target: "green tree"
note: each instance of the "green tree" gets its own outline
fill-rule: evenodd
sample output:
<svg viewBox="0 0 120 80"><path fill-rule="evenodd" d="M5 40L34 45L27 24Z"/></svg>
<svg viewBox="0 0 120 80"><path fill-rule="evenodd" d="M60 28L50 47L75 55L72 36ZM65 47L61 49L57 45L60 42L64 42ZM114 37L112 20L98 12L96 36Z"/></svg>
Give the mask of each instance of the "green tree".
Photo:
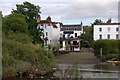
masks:
<svg viewBox="0 0 120 80"><path fill-rule="evenodd" d="M25 16L19 13L13 13L7 16L3 17L3 23L2 42L2 63L3 75L7 70L8 72L10 71L14 72L14 74L19 71L23 71L28 70L32 67L32 68L36 69L36 68L40 70L39 74L46 74L48 72L52 71L53 67L56 67L56 65L52 60L54 56L52 52L47 51L39 44L33 44L32 41L32 36L31 36L27 33L28 31Z"/></svg>
<svg viewBox="0 0 120 80"><path fill-rule="evenodd" d="M94 25L98 24L103 23L103 21L99 19L95 19L95 21L90 25L92 26L84 26L84 28L85 34L82 34L81 37L82 41L81 42L81 46L84 47L92 47L93 45L93 29Z"/></svg>
<svg viewBox="0 0 120 80"><path fill-rule="evenodd" d="M6 15L3 19L3 24L2 28L5 33L8 33L9 31L18 32L22 32L26 33L28 29L28 24L27 26L26 21L24 15L23 15L19 13L15 13L11 14L7 16Z"/></svg>
<svg viewBox="0 0 120 80"><path fill-rule="evenodd" d="M91 35L92 27L90 26L84 26L84 28L85 34L82 34L81 37L82 41L81 39L81 47L87 47L85 48L90 47L90 45L92 42L92 33Z"/></svg>
<svg viewBox="0 0 120 80"><path fill-rule="evenodd" d="M102 47L102 51L103 57L106 57L106 59L115 58L115 56L118 56L119 52L120 53L118 49L119 48L118 41L116 40L98 40L94 42L94 48L93 46L95 56L98 57L100 57L100 50ZM117 58L118 57L116 57L116 58Z"/></svg>
<svg viewBox="0 0 120 80"><path fill-rule="evenodd" d="M100 19L96 19L92 24L94 25L99 24L104 22Z"/></svg>
<svg viewBox="0 0 120 80"><path fill-rule="evenodd" d="M23 14L26 18L27 23L28 25L28 29L31 35L33 35L33 43L43 43L43 42L39 35L40 33L38 29L37 28L37 23L36 18L41 12L40 11L40 7L25 1L25 2L22 3L24 4L18 4L16 5L17 9L18 10L14 10L11 12L15 13L19 13Z"/></svg>
<svg viewBox="0 0 120 80"><path fill-rule="evenodd" d="M54 56L52 52L49 52L44 49L39 45L37 45L33 44L29 41L27 43L25 42L27 41L23 42L24 40L26 38L28 41L29 39L27 36L23 36L26 37L24 39L22 36L20 36L20 33L16 35L16 38L15 36L16 33L10 34L10 36L8 35L6 36L3 32L3 44L2 42L3 50L2 49L3 57L3 65L2 63L3 67L3 71L4 70L11 68L16 72L19 71L25 71L27 67L27 70L32 67L39 69L41 71L40 74L45 74L50 71L51 71L53 67L56 67L56 64L52 61L54 60L52 60ZM23 39L23 41L19 41L17 38L18 38L18 35L20 38L18 39L22 40ZM13 34L13 39L12 37ZM20 63L22 64L17 64ZM4 71L3 72L4 74Z"/></svg>

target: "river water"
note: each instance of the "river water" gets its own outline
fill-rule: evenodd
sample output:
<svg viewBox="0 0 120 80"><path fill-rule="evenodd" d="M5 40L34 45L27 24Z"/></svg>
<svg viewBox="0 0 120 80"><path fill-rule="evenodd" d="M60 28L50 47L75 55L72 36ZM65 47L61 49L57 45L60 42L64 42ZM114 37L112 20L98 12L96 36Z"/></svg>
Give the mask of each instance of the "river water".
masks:
<svg viewBox="0 0 120 80"><path fill-rule="evenodd" d="M77 65L76 69L78 74L77 73L77 78L82 78L80 77L87 78L119 78L119 74L120 66L118 66L106 63L101 63L99 64L77 64ZM73 67L75 65L71 64L59 64L60 69L55 72L54 75L60 78L70 78L71 77L71 73L74 73L70 71L74 70Z"/></svg>

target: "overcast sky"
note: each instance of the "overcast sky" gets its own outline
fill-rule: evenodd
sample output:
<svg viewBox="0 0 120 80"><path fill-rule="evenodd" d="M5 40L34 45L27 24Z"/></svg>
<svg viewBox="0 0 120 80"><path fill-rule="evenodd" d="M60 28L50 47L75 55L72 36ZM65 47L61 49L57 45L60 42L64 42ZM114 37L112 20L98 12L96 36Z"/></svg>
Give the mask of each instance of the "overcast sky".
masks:
<svg viewBox="0 0 120 80"><path fill-rule="evenodd" d="M42 11L41 15L42 19L44 19L48 16L51 16L52 20L52 21L56 21L63 22L65 24L80 24L81 20L82 21L84 22L82 23L86 25L91 23L96 19L100 19L104 21L105 21L109 18L112 18L113 22L117 22L118 18L117 19L118 15L118 1L120 0L38 0L40 1L36 0L26 0L27 1L32 3L36 5L39 5L41 8L41 13ZM22 4L25 0L12 0L14 1L6 0L0 0L0 10L1 10L3 15L7 15L10 14L11 10L16 8L16 4Z"/></svg>

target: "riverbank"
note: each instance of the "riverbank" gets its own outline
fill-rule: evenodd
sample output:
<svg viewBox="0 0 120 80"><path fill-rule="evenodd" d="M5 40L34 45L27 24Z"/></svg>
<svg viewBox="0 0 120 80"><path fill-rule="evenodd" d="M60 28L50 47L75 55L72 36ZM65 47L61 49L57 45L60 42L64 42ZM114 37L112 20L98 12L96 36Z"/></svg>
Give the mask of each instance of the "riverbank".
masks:
<svg viewBox="0 0 120 80"><path fill-rule="evenodd" d="M96 58L92 52L72 52L58 56L54 58L54 61L59 64L74 64L76 62L79 64L95 64L100 62L99 59Z"/></svg>

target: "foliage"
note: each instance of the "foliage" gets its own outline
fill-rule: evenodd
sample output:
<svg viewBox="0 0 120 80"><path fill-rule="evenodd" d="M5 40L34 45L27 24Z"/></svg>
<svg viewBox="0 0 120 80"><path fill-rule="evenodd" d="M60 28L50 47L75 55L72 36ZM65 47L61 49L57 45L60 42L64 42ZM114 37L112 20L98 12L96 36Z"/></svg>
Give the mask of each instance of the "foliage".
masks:
<svg viewBox="0 0 120 80"><path fill-rule="evenodd" d="M83 27L85 32L85 34L82 34L81 37L82 41L81 42L81 47L86 47L86 48L94 46L93 45L93 26L96 24L103 23L103 21L99 19L97 19L90 25L92 26L85 26Z"/></svg>
<svg viewBox="0 0 120 80"><path fill-rule="evenodd" d="M40 12L40 7L25 1L25 2L22 3L24 4L18 4L16 5L17 9L18 10L13 10L12 13L20 13L24 15L26 19L27 25L28 23L28 28L29 32L33 37L33 43L43 43L42 39L40 38L39 34L41 34L37 28L37 24L36 17L40 15L38 14L42 12Z"/></svg>
<svg viewBox="0 0 120 80"><path fill-rule="evenodd" d="M33 45L32 43L26 43L26 44L13 40L6 38L5 40L4 38L3 45L3 66L10 67L7 65L12 65L10 66L15 65L15 66L19 65L20 67L20 64L14 63L16 60L23 61L24 63L24 61L29 63L33 66L37 66L35 67L42 69L40 70L44 70L47 71L52 70L53 67L56 67L52 64L56 64L52 62L52 58L55 57L52 55L54 54L47 51L45 51L42 47L37 45ZM22 69L25 69L23 68L19 68L23 71Z"/></svg>
<svg viewBox="0 0 120 80"><path fill-rule="evenodd" d="M14 13L18 12L16 13L20 13L24 15L25 15L25 17L29 20L35 20L36 16L38 16L38 15L40 12L40 7L30 3L26 1L24 2L22 3L24 4L17 4L17 6L16 4L17 10L13 10L12 12Z"/></svg>
<svg viewBox="0 0 120 80"><path fill-rule="evenodd" d="M80 71L78 69L79 65L78 67L78 62L75 62L73 65L71 71L72 69L71 74L71 78L75 78L75 80L77 80L78 77L79 79Z"/></svg>
<svg viewBox="0 0 120 80"><path fill-rule="evenodd" d="M51 44L48 44L48 48L49 50L53 47L52 46Z"/></svg>
<svg viewBox="0 0 120 80"><path fill-rule="evenodd" d="M100 19L96 19L93 23L93 25L100 24L98 23L102 23L104 22Z"/></svg>
<svg viewBox="0 0 120 80"><path fill-rule="evenodd" d="M55 47L55 49L57 52L60 48L60 44L56 44Z"/></svg>
<svg viewBox="0 0 120 80"><path fill-rule="evenodd" d="M119 52L118 48L120 47L118 44L118 41L116 40L98 40L94 42L94 46L93 49L94 47L94 52L95 56L100 57L100 50L102 47L102 52L103 56L107 56L111 55L112 57L112 54L118 54ZM113 56L114 58L114 55Z"/></svg>
<svg viewBox="0 0 120 80"><path fill-rule="evenodd" d="M42 48L43 47L39 44L33 44L32 41L32 36L31 36L26 32L28 32L26 21L23 17L24 17L24 16L18 13L13 13L9 15L5 17L4 16L3 30L4 28L2 35L2 61L3 71L3 75L7 70L9 73L9 70L13 72L14 74L18 71L20 71L25 72L23 71L27 70L32 67L32 68L36 68L40 70L41 71L40 74L45 74L50 71L51 71L53 67L57 67L56 63L52 60L54 56L52 52L49 52ZM18 21L18 23L14 23L14 21ZM11 20L9 19L13 19L13 20L10 21ZM9 21L12 22L10 24ZM20 21L23 20L22 22ZM26 27L24 28L21 27Z"/></svg>
<svg viewBox="0 0 120 80"><path fill-rule="evenodd" d="M3 24L2 28L5 33L10 32L8 31L19 32L27 32L28 28L28 24L27 26L25 18L22 14L15 13L14 14L10 14L10 15L4 17L3 20Z"/></svg>
<svg viewBox="0 0 120 80"><path fill-rule="evenodd" d="M65 48L67 49L65 50L69 50L70 45L69 45L67 41Z"/></svg>
<svg viewBox="0 0 120 80"><path fill-rule="evenodd" d="M6 35L8 39L17 41L21 43L28 44L26 43L31 43L32 41L32 36L30 36L27 34L18 32L16 33L10 31L10 32L7 33L9 34L5 34L3 33L4 38Z"/></svg>
<svg viewBox="0 0 120 80"><path fill-rule="evenodd" d="M107 54L103 57L108 60L109 60L113 58L117 58L120 59L119 54L117 54L111 53L113 54Z"/></svg>

